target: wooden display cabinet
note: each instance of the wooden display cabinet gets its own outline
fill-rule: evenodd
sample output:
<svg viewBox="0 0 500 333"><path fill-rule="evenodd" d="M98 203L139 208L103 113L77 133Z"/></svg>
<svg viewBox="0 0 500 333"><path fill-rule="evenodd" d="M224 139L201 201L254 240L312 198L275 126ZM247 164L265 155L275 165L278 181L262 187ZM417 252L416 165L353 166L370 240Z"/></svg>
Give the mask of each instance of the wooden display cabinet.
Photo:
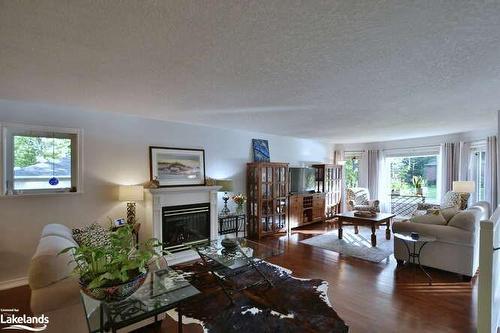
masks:
<svg viewBox="0 0 500 333"><path fill-rule="evenodd" d="M287 232L288 208L288 180L289 176L287 163L256 162L247 164L247 195L248 237L255 239L259 239L263 236L270 235L282 232Z"/></svg>
<svg viewBox="0 0 500 333"><path fill-rule="evenodd" d="M326 218L333 218L336 214L341 212L342 204L342 189L343 177L342 166L330 164L317 164L311 166L316 169L316 192L320 192L325 194L325 212Z"/></svg>

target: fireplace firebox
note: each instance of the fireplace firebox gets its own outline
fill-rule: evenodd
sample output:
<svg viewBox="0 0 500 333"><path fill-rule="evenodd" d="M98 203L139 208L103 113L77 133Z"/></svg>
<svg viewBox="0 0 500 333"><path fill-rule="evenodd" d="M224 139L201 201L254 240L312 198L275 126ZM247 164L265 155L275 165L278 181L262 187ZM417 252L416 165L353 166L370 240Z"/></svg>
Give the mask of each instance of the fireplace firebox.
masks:
<svg viewBox="0 0 500 333"><path fill-rule="evenodd" d="M196 204L162 207L162 241L164 245L164 249L173 252L183 251L190 248L190 246L206 242L210 240L210 203L204 203L200 204Z"/></svg>

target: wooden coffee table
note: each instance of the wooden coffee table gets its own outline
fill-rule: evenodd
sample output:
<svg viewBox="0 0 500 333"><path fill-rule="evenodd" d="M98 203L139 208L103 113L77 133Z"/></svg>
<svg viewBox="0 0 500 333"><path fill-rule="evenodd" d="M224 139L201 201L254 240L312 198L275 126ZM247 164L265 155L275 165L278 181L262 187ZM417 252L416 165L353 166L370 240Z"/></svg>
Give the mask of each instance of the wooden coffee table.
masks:
<svg viewBox="0 0 500 333"><path fill-rule="evenodd" d="M386 239L390 240L391 235L390 226L392 218L396 216L395 214L383 213L377 213L377 215L373 217L362 217L354 216L354 211L350 211L334 215L338 218L338 238L342 240L343 232L342 225L354 225L356 235L358 232L358 226L370 226L372 231L371 238L371 244L373 247L377 246L376 237L376 228L381 225L386 225Z"/></svg>

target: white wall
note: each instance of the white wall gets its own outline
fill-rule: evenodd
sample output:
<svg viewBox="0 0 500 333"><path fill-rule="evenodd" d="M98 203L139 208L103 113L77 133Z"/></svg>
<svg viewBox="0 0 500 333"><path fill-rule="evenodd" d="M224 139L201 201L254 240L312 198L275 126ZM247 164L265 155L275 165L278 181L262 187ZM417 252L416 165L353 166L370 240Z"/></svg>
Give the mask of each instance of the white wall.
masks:
<svg viewBox="0 0 500 333"><path fill-rule="evenodd" d="M88 112L52 106L21 103L0 100L0 122L13 122L37 125L82 128L84 132L84 193L75 195L8 198L0 198L0 282L26 276L29 261L35 250L40 232L46 223L60 223L73 227L88 224L94 221L105 223L107 215L113 218L125 215L125 204L117 201L116 189L118 184L138 184L149 180L149 167L148 146L153 145L192 148L204 148L206 156L206 175L215 178L230 178L234 180L235 192L244 192L245 180L245 164L252 160L251 145L251 138L269 139L271 161L287 162L297 165L313 162L328 162L331 145L317 141L230 130L153 120L110 113ZM144 204L138 203L138 219L144 219Z"/></svg>

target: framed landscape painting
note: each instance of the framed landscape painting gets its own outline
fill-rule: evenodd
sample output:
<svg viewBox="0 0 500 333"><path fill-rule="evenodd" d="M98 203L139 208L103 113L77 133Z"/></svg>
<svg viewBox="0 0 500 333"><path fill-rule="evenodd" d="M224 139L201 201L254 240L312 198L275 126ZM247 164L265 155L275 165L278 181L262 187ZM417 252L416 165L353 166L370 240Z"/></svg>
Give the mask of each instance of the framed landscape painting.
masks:
<svg viewBox="0 0 500 333"><path fill-rule="evenodd" d="M150 147L150 170L151 180L158 180L160 187L193 186L201 186L205 185L205 157L203 149L190 149L163 147Z"/></svg>

